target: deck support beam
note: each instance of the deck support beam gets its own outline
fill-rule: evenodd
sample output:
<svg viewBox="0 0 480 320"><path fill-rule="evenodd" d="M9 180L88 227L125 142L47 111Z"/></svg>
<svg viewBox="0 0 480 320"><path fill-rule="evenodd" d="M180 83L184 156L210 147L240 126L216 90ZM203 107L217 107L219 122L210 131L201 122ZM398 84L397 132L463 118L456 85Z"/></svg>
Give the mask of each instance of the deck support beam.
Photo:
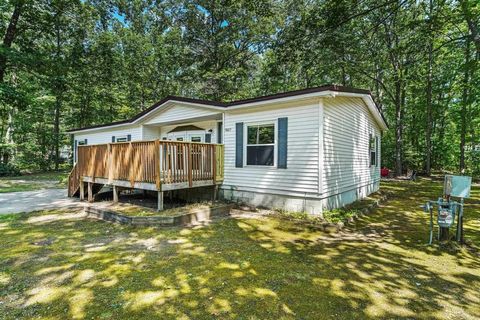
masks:
<svg viewBox="0 0 480 320"><path fill-rule="evenodd" d="M93 202L93 189L92 191L93 184L92 182L88 182L88 202Z"/></svg>
<svg viewBox="0 0 480 320"><path fill-rule="evenodd" d="M163 191L158 191L158 204L157 211L162 211L164 207L164 196Z"/></svg>
<svg viewBox="0 0 480 320"><path fill-rule="evenodd" d="M218 197L219 186L216 183L213 190L213 200L214 202L217 201Z"/></svg>
<svg viewBox="0 0 480 320"><path fill-rule="evenodd" d="M83 181L81 181L79 187L80 187L79 191L80 195L79 194L80 198L80 202L81 201L85 200L85 185Z"/></svg>
<svg viewBox="0 0 480 320"><path fill-rule="evenodd" d="M114 203L118 203L119 197L119 191L117 186L113 185L113 201Z"/></svg>

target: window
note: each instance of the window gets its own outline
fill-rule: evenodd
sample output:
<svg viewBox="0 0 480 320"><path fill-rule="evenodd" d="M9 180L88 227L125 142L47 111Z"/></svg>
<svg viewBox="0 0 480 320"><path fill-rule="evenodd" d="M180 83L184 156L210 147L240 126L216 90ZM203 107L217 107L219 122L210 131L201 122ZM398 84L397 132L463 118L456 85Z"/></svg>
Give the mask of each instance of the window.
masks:
<svg viewBox="0 0 480 320"><path fill-rule="evenodd" d="M117 136L115 139L116 142L127 142L128 140L127 136Z"/></svg>
<svg viewBox="0 0 480 320"><path fill-rule="evenodd" d="M202 140L200 136L192 136L191 138L191 142L202 142Z"/></svg>
<svg viewBox="0 0 480 320"><path fill-rule="evenodd" d="M370 133L369 142L370 161L370 166L376 166L377 164L377 140L375 136L371 134Z"/></svg>
<svg viewBox="0 0 480 320"><path fill-rule="evenodd" d="M78 145L86 145L87 144L87 140L85 138L84 140L80 140L78 141Z"/></svg>
<svg viewBox="0 0 480 320"><path fill-rule="evenodd" d="M275 142L275 125L273 124L251 125L247 126L246 164L248 165L269 166L274 166Z"/></svg>
<svg viewBox="0 0 480 320"><path fill-rule="evenodd" d="M178 137L177 136L176 141L184 141L184 138L182 137Z"/></svg>

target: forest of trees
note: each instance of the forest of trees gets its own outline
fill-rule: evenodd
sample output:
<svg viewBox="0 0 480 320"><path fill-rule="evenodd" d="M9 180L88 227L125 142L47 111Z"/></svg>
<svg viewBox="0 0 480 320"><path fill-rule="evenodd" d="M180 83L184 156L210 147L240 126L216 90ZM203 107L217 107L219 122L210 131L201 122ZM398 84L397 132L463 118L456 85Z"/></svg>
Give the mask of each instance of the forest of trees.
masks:
<svg viewBox="0 0 480 320"><path fill-rule="evenodd" d="M72 145L68 129L128 118L169 94L226 101L327 84L335 84L370 89L390 125L382 144L382 164L399 174L413 168L427 174L438 169L480 175L480 0L182 0L0 0L0 160L2 168L17 168L23 170L53 170L69 166L61 152Z"/></svg>

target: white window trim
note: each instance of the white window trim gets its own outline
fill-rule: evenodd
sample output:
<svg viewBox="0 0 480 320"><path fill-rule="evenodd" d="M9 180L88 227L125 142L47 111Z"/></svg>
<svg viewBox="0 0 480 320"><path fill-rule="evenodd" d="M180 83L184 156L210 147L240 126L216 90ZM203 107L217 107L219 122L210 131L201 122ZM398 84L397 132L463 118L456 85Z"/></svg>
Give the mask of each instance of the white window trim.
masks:
<svg viewBox="0 0 480 320"><path fill-rule="evenodd" d="M198 136L200 137L202 142L204 142L207 131L203 130L188 130L186 131L181 131L169 133L168 133L162 137L167 137L167 140L174 141L178 141L176 140L178 137L182 137L184 142L191 142L191 138L192 136L194 137Z"/></svg>
<svg viewBox="0 0 480 320"><path fill-rule="evenodd" d="M187 134L187 140L188 142L192 142L192 138L195 137L200 137L201 141L199 142L204 143L205 141L205 136L207 132L205 131L207 130L190 130L186 132Z"/></svg>
<svg viewBox="0 0 480 320"><path fill-rule="evenodd" d="M256 122L244 122L243 135L244 139L243 144L243 161L244 167L254 168L269 169L277 168L277 157L278 139L277 135L278 121L277 119L271 120ZM247 157L248 135L248 126L252 126L271 125L274 124L274 162L272 166L266 165L247 165ZM256 144L250 146L268 146L273 144Z"/></svg>
<svg viewBox="0 0 480 320"><path fill-rule="evenodd" d="M377 136L375 132L373 132L369 134L369 143L368 141L369 148L369 160L368 158L369 163L369 167L378 167L378 163L377 144ZM373 141L372 146L372 148L370 148L371 143L370 141L370 137ZM372 162L372 158L376 161L375 162L374 164L370 163ZM372 157L372 152L375 154L375 157Z"/></svg>

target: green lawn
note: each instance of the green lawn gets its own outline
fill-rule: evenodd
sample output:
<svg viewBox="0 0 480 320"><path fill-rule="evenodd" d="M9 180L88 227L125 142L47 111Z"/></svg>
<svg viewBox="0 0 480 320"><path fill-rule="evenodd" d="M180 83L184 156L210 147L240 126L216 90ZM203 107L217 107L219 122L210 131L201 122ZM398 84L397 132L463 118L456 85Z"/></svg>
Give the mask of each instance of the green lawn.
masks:
<svg viewBox="0 0 480 320"><path fill-rule="evenodd" d="M13 177L0 177L0 193L12 192L29 191L37 190L45 188L62 188L66 187L67 181L68 173L64 172L43 172L45 173L29 174Z"/></svg>
<svg viewBox="0 0 480 320"><path fill-rule="evenodd" d="M343 233L323 234L310 224L307 228L297 222L271 217L260 219L223 219L205 227L176 229L138 228L84 219L71 212L42 212L26 215L0 216L0 318L5 319L233 319L413 319L474 319L480 316L480 189L476 189L465 214L467 239L475 244L464 249L453 246L427 246L427 217L418 206L428 199L435 199L441 192L441 182L385 182L383 188L395 192L396 196L372 214L364 217Z"/></svg>

